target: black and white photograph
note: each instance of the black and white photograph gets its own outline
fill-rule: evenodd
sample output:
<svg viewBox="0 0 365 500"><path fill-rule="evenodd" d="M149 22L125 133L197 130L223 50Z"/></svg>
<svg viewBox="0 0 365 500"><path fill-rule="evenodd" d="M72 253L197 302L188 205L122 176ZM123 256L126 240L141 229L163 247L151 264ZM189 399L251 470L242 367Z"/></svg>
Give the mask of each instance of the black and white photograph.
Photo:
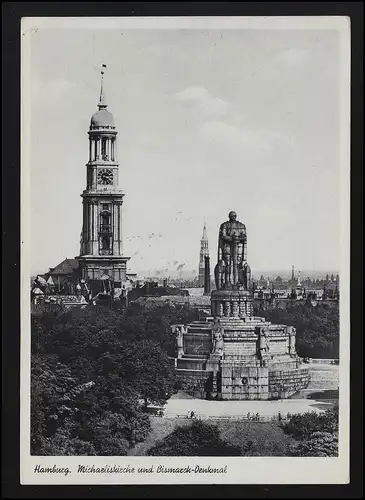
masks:
<svg viewBox="0 0 365 500"><path fill-rule="evenodd" d="M21 472L23 484L326 483L347 484L349 476L349 208L350 23L346 17L226 18L30 18L22 18L22 255L21 408Z"/></svg>

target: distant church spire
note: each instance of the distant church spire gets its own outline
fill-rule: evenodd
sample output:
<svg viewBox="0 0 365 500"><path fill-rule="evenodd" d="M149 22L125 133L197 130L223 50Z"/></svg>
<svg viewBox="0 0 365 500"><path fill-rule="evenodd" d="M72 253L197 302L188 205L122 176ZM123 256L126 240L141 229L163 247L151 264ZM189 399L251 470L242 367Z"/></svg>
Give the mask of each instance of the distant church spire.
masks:
<svg viewBox="0 0 365 500"><path fill-rule="evenodd" d="M206 228L206 223L204 222L203 232L202 239L203 240L208 241L207 233Z"/></svg>
<svg viewBox="0 0 365 500"><path fill-rule="evenodd" d="M104 88L104 73L106 68L106 64L102 64L101 73L101 83L100 96L99 103L98 105L99 109L106 108L107 106L105 93Z"/></svg>
<svg viewBox="0 0 365 500"><path fill-rule="evenodd" d="M205 257L208 256L209 258L209 250L207 232L206 227L206 223L204 222L203 232L201 240L200 249L199 267L198 272L198 277L199 285L200 287L204 287L205 265Z"/></svg>

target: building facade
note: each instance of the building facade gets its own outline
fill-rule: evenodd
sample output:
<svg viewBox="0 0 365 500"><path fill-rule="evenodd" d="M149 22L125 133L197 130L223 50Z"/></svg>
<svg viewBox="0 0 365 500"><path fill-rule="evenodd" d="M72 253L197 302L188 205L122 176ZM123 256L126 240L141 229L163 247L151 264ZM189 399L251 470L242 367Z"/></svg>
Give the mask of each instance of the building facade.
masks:
<svg viewBox="0 0 365 500"><path fill-rule="evenodd" d="M208 239L206 229L206 224L204 224L203 233L201 240L200 249L199 267L198 270L198 283L199 287L204 287L205 279L205 256L209 257L209 250Z"/></svg>
<svg viewBox="0 0 365 500"><path fill-rule="evenodd" d="M80 247L80 255L76 258L80 264L81 278L86 281L107 280L113 283L114 290L121 289L126 279L126 268L129 257L123 256L122 228L122 209L124 194L119 187L119 165L117 159L117 132L112 114L107 110L108 106L103 86L103 70L102 72L100 98L97 111L92 116L88 133L89 137L89 158L86 167L86 188L81 195L83 202L83 220Z"/></svg>

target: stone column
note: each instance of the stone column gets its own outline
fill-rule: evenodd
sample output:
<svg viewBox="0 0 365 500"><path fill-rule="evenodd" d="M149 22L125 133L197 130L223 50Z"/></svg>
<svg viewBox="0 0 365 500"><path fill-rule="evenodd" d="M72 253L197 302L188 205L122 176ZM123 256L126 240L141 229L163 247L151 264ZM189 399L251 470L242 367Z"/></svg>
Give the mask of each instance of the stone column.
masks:
<svg viewBox="0 0 365 500"><path fill-rule="evenodd" d="M96 188L97 184L97 169L95 168L93 168L92 173L92 187L93 189Z"/></svg>
<svg viewBox="0 0 365 500"><path fill-rule="evenodd" d="M90 229L89 224L89 213L90 207L89 203L84 200L84 213L83 234L83 253L85 254L89 254Z"/></svg>
<svg viewBox="0 0 365 500"><path fill-rule="evenodd" d="M231 310L230 312L231 306L230 308L230 303L229 301L225 301L223 307L224 316L229 317Z"/></svg>
<svg viewBox="0 0 365 500"><path fill-rule="evenodd" d="M93 210L93 223L92 221L93 229L93 252L91 252L95 255L98 255L99 251L98 244L98 235L99 231L98 224L98 203L97 201L93 201L93 206L92 204Z"/></svg>
<svg viewBox="0 0 365 500"><path fill-rule="evenodd" d="M90 206L89 202L88 202L85 207L85 239L84 250L85 254L89 254L90 252L90 237L91 239L90 230Z"/></svg>
<svg viewBox="0 0 365 500"><path fill-rule="evenodd" d="M239 313L239 310L238 301L233 301L232 304L232 316L237 317L238 317Z"/></svg>
<svg viewBox="0 0 365 500"><path fill-rule="evenodd" d="M89 140L89 161L92 161L92 141L90 137Z"/></svg>
<svg viewBox="0 0 365 500"><path fill-rule="evenodd" d="M119 248L119 252L121 255L123 251L122 234L122 202L121 202L118 207L118 236Z"/></svg>
<svg viewBox="0 0 365 500"><path fill-rule="evenodd" d="M94 206L92 200L89 204L89 249L88 253L91 254L93 253L94 243L94 229L93 225L94 215Z"/></svg>
<svg viewBox="0 0 365 500"><path fill-rule="evenodd" d="M245 312L244 307L244 302L241 300L240 299L239 306L239 315L240 317L244 317Z"/></svg>
<svg viewBox="0 0 365 500"><path fill-rule="evenodd" d="M204 272L204 295L210 295L210 260L209 256L205 256L204 258L205 260L204 265L205 263Z"/></svg>
<svg viewBox="0 0 365 500"><path fill-rule="evenodd" d="M118 249L119 251L118 244L118 205L113 203L112 208L112 214L113 234L113 255L118 255Z"/></svg>

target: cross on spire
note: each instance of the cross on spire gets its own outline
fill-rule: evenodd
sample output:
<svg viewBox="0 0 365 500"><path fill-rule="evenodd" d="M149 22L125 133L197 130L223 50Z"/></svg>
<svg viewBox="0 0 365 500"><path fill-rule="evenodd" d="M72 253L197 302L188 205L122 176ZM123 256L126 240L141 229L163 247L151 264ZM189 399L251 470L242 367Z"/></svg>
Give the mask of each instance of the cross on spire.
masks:
<svg viewBox="0 0 365 500"><path fill-rule="evenodd" d="M103 63L101 67L101 83L100 98L99 103L98 105L99 109L108 107L107 106L106 101L106 99L103 86L105 69L106 69L106 64Z"/></svg>

